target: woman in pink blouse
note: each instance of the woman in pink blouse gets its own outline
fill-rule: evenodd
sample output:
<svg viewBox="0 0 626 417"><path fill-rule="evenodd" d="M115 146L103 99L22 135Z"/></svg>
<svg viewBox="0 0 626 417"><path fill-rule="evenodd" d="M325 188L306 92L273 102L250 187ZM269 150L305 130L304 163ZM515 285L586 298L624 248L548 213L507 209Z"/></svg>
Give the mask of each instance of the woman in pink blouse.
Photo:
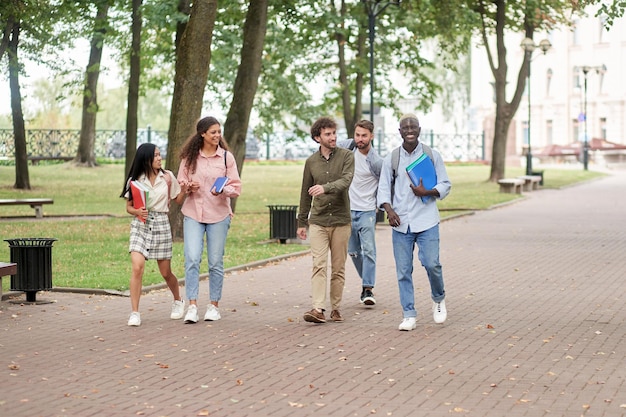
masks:
<svg viewBox="0 0 626 417"><path fill-rule="evenodd" d="M199 288L199 274L206 235L209 281L209 303L204 318L207 322L221 319L218 306L222 293L224 273L223 259L227 234L233 214L229 200L241 194L241 182L233 153L228 152L228 147L221 134L221 125L215 117L204 117L197 122L196 133L187 140L182 149L178 178L179 184L187 186L186 196L181 210L184 216L184 230L185 279L186 293L189 304L184 323L196 323L198 319L197 303ZM217 192L213 186L218 177L227 177L228 181L221 192Z"/></svg>

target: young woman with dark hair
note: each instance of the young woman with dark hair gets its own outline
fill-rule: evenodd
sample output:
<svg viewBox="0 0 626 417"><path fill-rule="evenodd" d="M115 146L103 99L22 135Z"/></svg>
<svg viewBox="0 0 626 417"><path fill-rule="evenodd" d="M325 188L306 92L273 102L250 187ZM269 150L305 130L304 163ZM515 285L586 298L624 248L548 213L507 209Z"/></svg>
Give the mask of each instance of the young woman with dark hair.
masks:
<svg viewBox="0 0 626 417"><path fill-rule="evenodd" d="M139 310L139 304L146 259L156 259L161 274L165 280L174 298L170 315L170 319L182 319L184 312L184 302L180 295L178 280L171 269L172 247L172 234L168 216L170 199L175 199L181 202L188 188L186 184L181 187L172 172L163 169L160 151L154 144L146 143L139 146L125 182L121 197L126 199L126 211L134 216L131 223L129 251L131 258L132 268L130 282L131 313L128 322L128 326L139 326L141 322ZM131 181L137 181L148 189L148 197L145 205L134 204L131 186Z"/></svg>

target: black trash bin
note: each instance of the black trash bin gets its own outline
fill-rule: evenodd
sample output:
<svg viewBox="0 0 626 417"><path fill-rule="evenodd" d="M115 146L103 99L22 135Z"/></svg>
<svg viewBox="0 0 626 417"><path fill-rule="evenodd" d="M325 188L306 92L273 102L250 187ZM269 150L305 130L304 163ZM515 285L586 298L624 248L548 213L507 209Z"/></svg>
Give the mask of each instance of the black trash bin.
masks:
<svg viewBox="0 0 626 417"><path fill-rule="evenodd" d="M17 274L11 276L11 290L16 291L24 291L28 302L36 302L36 291L52 289L52 245L56 238L18 238L4 240L9 243L11 263L17 263Z"/></svg>
<svg viewBox="0 0 626 417"><path fill-rule="evenodd" d="M281 244L285 244L288 239L295 239L297 236L297 205L269 205L270 221L270 239L275 239L279 240Z"/></svg>

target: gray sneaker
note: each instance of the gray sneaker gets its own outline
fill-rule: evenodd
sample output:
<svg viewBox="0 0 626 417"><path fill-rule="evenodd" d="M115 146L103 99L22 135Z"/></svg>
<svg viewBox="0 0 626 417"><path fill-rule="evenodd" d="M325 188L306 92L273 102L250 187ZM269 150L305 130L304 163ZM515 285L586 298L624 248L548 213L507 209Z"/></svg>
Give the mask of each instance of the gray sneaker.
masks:
<svg viewBox="0 0 626 417"><path fill-rule="evenodd" d="M189 306L187 312L185 316L184 321L186 323L197 323L199 319L198 316L197 305L193 304Z"/></svg>
<svg viewBox="0 0 626 417"><path fill-rule="evenodd" d="M174 320L177 320L183 318L184 313L185 309L185 303L183 299L179 300L174 300L172 304L170 318Z"/></svg>
<svg viewBox="0 0 626 417"><path fill-rule="evenodd" d="M216 321L221 319L221 316L218 307L212 304L209 304L206 312L204 318L205 321Z"/></svg>

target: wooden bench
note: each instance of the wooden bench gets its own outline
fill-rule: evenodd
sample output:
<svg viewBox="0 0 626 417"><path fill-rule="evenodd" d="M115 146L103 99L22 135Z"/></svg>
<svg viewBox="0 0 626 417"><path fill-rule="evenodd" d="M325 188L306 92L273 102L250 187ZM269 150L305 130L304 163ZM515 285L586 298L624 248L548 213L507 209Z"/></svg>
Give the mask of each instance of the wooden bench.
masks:
<svg viewBox="0 0 626 417"><path fill-rule="evenodd" d="M27 160L31 161L32 165L37 165L38 162L43 161L70 161L74 159L74 157L70 156L30 156L26 158L28 159Z"/></svg>
<svg viewBox="0 0 626 417"><path fill-rule="evenodd" d="M521 194L523 185L525 184L525 180L517 178L513 179L505 179L507 178L498 180L498 184L500 185L500 192L505 193L512 193Z"/></svg>
<svg viewBox="0 0 626 417"><path fill-rule="evenodd" d="M542 179L542 176L538 175L523 175L525 176L520 176L517 178L524 180L525 182L523 186L523 191L525 191L538 190L539 188L540 183Z"/></svg>
<svg viewBox="0 0 626 417"><path fill-rule="evenodd" d="M0 301L2 298L2 276L16 275L17 273L17 264L15 263L10 263L0 262Z"/></svg>
<svg viewBox="0 0 626 417"><path fill-rule="evenodd" d="M45 198L34 198L32 199L0 199L0 206L9 205L29 205L35 209L35 214L36 218L43 218L43 204L53 204L53 199Z"/></svg>

